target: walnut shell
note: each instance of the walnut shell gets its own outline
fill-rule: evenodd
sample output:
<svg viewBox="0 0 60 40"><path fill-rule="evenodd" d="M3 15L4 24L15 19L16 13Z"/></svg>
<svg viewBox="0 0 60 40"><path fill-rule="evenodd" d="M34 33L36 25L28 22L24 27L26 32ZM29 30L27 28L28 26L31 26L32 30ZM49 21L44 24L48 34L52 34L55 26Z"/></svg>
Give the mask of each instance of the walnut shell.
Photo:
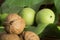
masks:
<svg viewBox="0 0 60 40"><path fill-rule="evenodd" d="M5 22L5 30L9 33L19 34L24 30L25 26L25 22L19 15L15 14L12 14L8 15L8 16Z"/></svg>
<svg viewBox="0 0 60 40"><path fill-rule="evenodd" d="M25 40L40 40L40 38L38 37L39 36L34 33L35 32L28 31L26 31L23 33Z"/></svg>
<svg viewBox="0 0 60 40"><path fill-rule="evenodd" d="M0 38L0 40L20 40L19 36L15 34L3 34Z"/></svg>
<svg viewBox="0 0 60 40"><path fill-rule="evenodd" d="M6 19L6 21L10 21L18 19L22 19L21 18L18 14L14 13L13 14L9 14Z"/></svg>

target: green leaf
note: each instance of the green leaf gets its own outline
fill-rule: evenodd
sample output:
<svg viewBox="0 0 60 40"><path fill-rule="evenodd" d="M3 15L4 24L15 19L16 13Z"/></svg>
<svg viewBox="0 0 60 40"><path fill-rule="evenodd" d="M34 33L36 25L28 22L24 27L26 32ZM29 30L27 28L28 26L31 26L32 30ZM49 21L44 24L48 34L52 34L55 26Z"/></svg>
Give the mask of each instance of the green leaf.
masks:
<svg viewBox="0 0 60 40"><path fill-rule="evenodd" d="M58 12L60 15L60 0L54 0L54 3L57 10L57 14Z"/></svg>
<svg viewBox="0 0 60 40"><path fill-rule="evenodd" d="M37 34L41 34L47 26L47 24L40 24L36 27L29 27L24 30L29 31L31 31Z"/></svg>
<svg viewBox="0 0 60 40"><path fill-rule="evenodd" d="M57 29L60 30L60 26L57 26Z"/></svg>
<svg viewBox="0 0 60 40"><path fill-rule="evenodd" d="M57 37L58 32L57 25L55 24L49 24L44 30L41 34L38 35L43 38L47 36L48 37L56 36Z"/></svg>
<svg viewBox="0 0 60 40"><path fill-rule="evenodd" d="M0 26L0 32L3 32L4 31L4 27L2 26Z"/></svg>
<svg viewBox="0 0 60 40"><path fill-rule="evenodd" d="M44 4L53 4L54 2L54 0L44 0L43 3Z"/></svg>
<svg viewBox="0 0 60 40"><path fill-rule="evenodd" d="M0 8L0 17L2 13L1 5Z"/></svg>
<svg viewBox="0 0 60 40"><path fill-rule="evenodd" d="M44 1L42 0L7 0L2 4L1 8L2 6L3 12L13 13L17 13L22 10L22 8L26 7L24 6L31 7L34 5L39 4L39 5Z"/></svg>

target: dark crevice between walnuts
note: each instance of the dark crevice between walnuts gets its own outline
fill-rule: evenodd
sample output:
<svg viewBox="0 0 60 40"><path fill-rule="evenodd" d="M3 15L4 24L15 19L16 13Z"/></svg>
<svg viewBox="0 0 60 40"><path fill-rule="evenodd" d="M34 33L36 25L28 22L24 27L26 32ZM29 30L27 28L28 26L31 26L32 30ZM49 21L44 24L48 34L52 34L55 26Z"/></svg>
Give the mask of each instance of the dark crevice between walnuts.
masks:
<svg viewBox="0 0 60 40"><path fill-rule="evenodd" d="M25 31L20 34L17 36L22 36L23 40L25 40Z"/></svg>

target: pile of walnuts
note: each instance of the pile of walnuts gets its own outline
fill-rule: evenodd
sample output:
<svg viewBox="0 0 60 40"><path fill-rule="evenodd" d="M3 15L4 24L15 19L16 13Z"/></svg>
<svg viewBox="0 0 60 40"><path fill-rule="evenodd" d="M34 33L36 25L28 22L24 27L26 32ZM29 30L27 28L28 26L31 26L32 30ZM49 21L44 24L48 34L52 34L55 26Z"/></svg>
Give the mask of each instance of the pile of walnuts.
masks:
<svg viewBox="0 0 60 40"><path fill-rule="evenodd" d="M39 36L34 33L30 31L24 31L25 25L26 25L24 19L17 14L9 14L6 19L4 23L4 28L6 32L0 34L0 40L40 40L40 38L38 37Z"/></svg>

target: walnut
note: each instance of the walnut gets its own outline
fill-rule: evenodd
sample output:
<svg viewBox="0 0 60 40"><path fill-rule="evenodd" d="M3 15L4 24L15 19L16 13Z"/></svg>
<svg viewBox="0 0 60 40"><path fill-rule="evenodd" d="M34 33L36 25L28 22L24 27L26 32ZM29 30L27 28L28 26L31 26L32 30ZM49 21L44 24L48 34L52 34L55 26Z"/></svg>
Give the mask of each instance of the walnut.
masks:
<svg viewBox="0 0 60 40"><path fill-rule="evenodd" d="M23 32L22 36L23 35L25 40L39 40L41 39L37 36L39 35L37 35L33 32L29 31L27 31Z"/></svg>
<svg viewBox="0 0 60 40"><path fill-rule="evenodd" d="M20 40L19 36L15 34L3 34L2 36L1 34L0 40Z"/></svg>
<svg viewBox="0 0 60 40"><path fill-rule="evenodd" d="M23 31L25 27L25 23L24 19L22 19L19 15L15 14L9 14L6 19L5 24L4 22L5 26L5 30L9 33L19 34Z"/></svg>

